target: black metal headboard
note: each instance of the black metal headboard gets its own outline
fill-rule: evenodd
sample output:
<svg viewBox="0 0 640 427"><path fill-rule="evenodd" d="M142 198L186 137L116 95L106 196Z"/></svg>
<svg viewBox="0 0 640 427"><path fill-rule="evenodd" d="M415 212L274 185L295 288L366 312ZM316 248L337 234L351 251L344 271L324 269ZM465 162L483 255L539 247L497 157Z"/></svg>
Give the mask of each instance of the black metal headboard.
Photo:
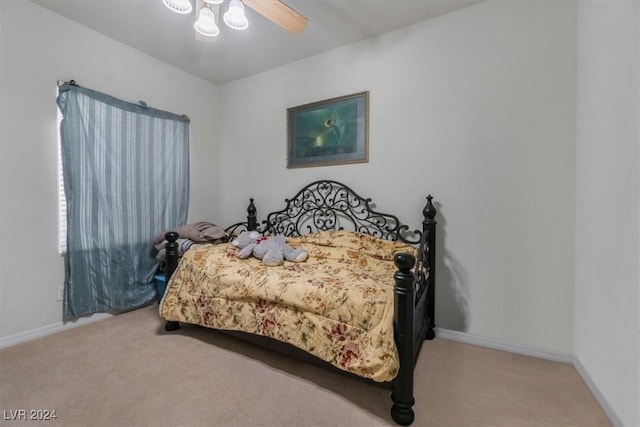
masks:
<svg viewBox="0 0 640 427"><path fill-rule="evenodd" d="M415 244L420 242L422 232L418 230L410 231L408 226L401 223L397 217L390 214L378 212L371 208L371 199L362 197L346 185L332 180L319 180L307 185L290 199L285 199L286 208L268 214L266 220L261 223L260 231L265 234L281 234L291 237L299 236L313 232L331 230L345 230L361 232L372 236L390 240L398 240L408 243Z"/></svg>

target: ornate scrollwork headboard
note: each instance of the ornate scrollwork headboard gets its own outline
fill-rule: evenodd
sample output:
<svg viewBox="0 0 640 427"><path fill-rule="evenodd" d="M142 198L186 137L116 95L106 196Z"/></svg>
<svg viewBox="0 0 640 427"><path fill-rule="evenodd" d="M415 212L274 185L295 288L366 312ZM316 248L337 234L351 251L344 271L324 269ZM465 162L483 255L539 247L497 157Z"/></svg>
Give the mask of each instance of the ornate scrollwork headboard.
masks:
<svg viewBox="0 0 640 427"><path fill-rule="evenodd" d="M378 212L371 208L371 199L362 197L349 187L336 181L328 180L320 180L307 185L290 199L285 199L286 205L284 209L270 213L260 227L263 233L272 234L283 234L290 237L302 235L317 231L336 230L345 230L362 232L373 236L390 240L398 240L412 244L419 243L422 232L418 230L410 231L408 226L401 223L396 216Z"/></svg>

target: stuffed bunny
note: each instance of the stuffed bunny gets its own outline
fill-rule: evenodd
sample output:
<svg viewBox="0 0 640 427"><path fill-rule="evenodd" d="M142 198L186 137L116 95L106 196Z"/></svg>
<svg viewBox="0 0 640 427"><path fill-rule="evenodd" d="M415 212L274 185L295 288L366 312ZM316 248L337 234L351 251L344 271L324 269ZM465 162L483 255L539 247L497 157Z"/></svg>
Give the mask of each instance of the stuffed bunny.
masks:
<svg viewBox="0 0 640 427"><path fill-rule="evenodd" d="M285 235L277 235L271 238L261 237L259 233L254 231L245 231L232 241L232 245L240 249L236 255L240 258L244 259L252 255L261 260L268 266L275 266L282 265L285 259L292 262L302 262L306 260L308 256L307 251L303 248L292 249L286 242Z"/></svg>

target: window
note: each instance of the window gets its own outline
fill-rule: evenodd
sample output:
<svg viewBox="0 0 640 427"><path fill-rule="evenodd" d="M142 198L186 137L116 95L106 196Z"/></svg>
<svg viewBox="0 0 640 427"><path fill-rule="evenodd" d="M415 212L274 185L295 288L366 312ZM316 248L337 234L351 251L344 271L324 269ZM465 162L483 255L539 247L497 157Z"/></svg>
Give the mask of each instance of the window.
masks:
<svg viewBox="0 0 640 427"><path fill-rule="evenodd" d="M59 254L63 255L66 253L67 235L67 207L64 189L64 179L62 164L62 150L60 132L60 126L62 119L62 114L58 106L57 111L57 151L58 181L58 250Z"/></svg>

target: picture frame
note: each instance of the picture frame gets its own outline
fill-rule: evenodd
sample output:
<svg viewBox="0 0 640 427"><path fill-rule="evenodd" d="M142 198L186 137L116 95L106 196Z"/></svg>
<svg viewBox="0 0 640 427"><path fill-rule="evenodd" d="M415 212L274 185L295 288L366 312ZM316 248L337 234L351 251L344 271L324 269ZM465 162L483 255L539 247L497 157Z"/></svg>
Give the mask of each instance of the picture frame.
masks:
<svg viewBox="0 0 640 427"><path fill-rule="evenodd" d="M365 91L293 107L287 109L287 168L296 168L364 163L368 162L368 148L369 92Z"/></svg>

